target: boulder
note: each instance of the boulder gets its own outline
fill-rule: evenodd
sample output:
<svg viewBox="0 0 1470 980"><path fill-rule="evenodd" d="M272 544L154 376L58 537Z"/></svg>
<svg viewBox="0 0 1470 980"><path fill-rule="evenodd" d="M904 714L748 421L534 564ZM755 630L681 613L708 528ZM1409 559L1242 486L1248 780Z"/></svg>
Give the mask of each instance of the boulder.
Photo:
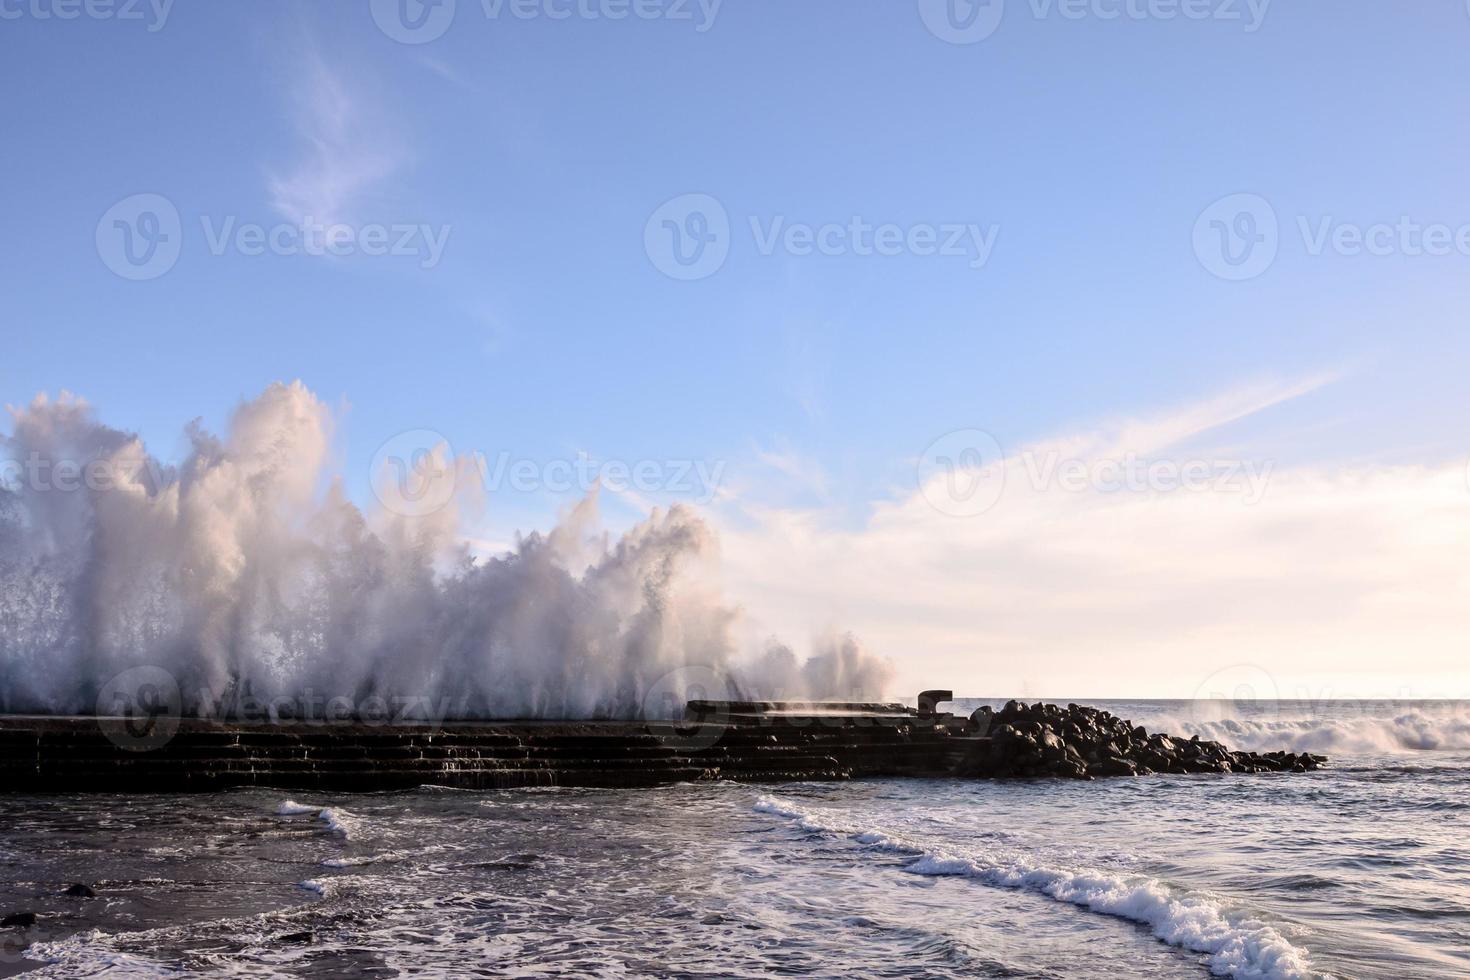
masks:
<svg viewBox="0 0 1470 980"><path fill-rule="evenodd" d="M1135 764L1128 760L1114 756L1111 756L1096 763L1090 764L1087 768L1087 774L1096 777L1111 777L1134 776L1138 772Z"/></svg>
<svg viewBox="0 0 1470 980"><path fill-rule="evenodd" d="M1067 744L1059 737L1047 729L1041 735L1037 742L1044 758L1052 762L1060 762L1066 758Z"/></svg>
<svg viewBox="0 0 1470 980"><path fill-rule="evenodd" d="M1055 775L1065 778L1080 779L1090 779L1087 767L1077 761L1066 759L1055 768Z"/></svg>
<svg viewBox="0 0 1470 980"><path fill-rule="evenodd" d="M1327 759L1309 754L1232 752L1223 744L1196 736L1185 738L1152 732L1107 712L1070 702L1066 707L1041 702L1031 705L1012 699L998 712L982 707L972 715L974 734L991 736L984 754L973 759L967 772L1001 777L1050 775L1055 777L1089 779L1099 776L1140 775L1154 773L1305 772L1319 768Z"/></svg>

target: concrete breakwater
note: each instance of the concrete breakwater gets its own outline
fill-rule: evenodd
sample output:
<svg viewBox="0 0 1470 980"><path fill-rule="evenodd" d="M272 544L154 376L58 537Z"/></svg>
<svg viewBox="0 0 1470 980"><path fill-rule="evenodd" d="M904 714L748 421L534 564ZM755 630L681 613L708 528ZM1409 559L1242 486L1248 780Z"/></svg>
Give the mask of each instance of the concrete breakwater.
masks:
<svg viewBox="0 0 1470 980"><path fill-rule="evenodd" d="M203 791L245 786L354 791L394 789L429 784L466 788L509 788L533 786L644 786L696 780L776 781L845 779L878 776L946 777L1117 776L1152 772L1305 771L1325 761L1321 757L1236 753L1214 744L1149 734L1094 708L1011 704L998 713L984 709L967 718L936 710L949 692L924 692L916 709L896 704L803 704L772 702L691 702L682 722L454 722L429 725L287 722L239 722L182 718L0 717L0 787L13 791Z"/></svg>

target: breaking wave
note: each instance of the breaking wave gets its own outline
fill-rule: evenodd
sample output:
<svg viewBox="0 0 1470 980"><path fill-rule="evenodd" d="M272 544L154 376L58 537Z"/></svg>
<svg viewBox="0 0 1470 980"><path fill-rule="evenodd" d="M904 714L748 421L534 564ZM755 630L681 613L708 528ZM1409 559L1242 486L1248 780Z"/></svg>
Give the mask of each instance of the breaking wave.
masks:
<svg viewBox="0 0 1470 980"><path fill-rule="evenodd" d="M1235 749L1254 750L1284 749L1295 752L1316 752L1326 754L1358 754L1401 753L1443 750L1470 750L1470 716L1461 705L1413 707L1394 713L1338 717L1249 719L1229 718L1211 720L1161 719L1150 723L1210 740L1221 741Z"/></svg>
<svg viewBox="0 0 1470 980"><path fill-rule="evenodd" d="M774 797L762 796L754 810L786 819L807 832L846 837L865 847L912 858L905 870L920 875L967 877L991 886L1027 889L1082 908L1146 925L1161 942L1207 956L1212 972L1245 980L1331 980L1311 967L1308 954L1269 925L1210 896L1182 890L1150 877L1095 870L1059 867L1025 854L952 853L933 849L875 830L858 827L842 817L802 807Z"/></svg>
<svg viewBox="0 0 1470 980"><path fill-rule="evenodd" d="M102 425L86 402L67 396L11 409L13 433L0 441L0 710L90 714L121 671L159 667L178 683L183 712L222 712L246 695L256 704L315 696L424 702L440 717L630 718L675 716L691 696L879 697L891 670L849 634L819 637L804 660L778 641L750 651L735 641L739 612L723 600L710 575L716 551L712 530L683 505L657 511L614 542L598 528L595 490L548 533L526 533L507 554L477 559L464 532L482 493L469 462L433 456L455 480L446 505L416 517L394 507L358 508L328 466L333 420L324 405L300 383L276 384L236 409L222 438L191 425L187 457L175 466L152 458L137 435ZM45 473L103 472L108 480L66 490L15 476L39 465Z"/></svg>

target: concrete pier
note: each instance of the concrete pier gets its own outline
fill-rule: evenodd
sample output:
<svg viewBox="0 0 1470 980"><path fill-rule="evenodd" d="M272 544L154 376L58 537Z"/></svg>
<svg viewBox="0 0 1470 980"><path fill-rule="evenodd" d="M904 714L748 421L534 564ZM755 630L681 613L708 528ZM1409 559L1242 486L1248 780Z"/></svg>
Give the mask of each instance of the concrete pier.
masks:
<svg viewBox="0 0 1470 980"><path fill-rule="evenodd" d="M1086 779L1167 773L1173 774L1313 772L1328 761L1321 756L1283 752L1233 752L1221 744L1151 732L1094 707L1011 702L997 712L984 706L968 719L938 710L950 691L924 691L913 709L899 704L690 701L682 722L542 721L421 723L220 721L163 715L126 717L0 717L0 790L51 792L108 791L166 792L264 786L286 789L362 791L398 789L427 784L484 789L536 786L633 787L702 780L769 781L838 780L877 776Z"/></svg>
<svg viewBox="0 0 1470 980"><path fill-rule="evenodd" d="M431 725L311 723L252 723L162 718L151 731L148 719L65 717L0 717L0 786L12 791L162 791L213 790L244 786L355 791L394 789L429 784L468 788L504 788L534 786L642 786L692 780L833 780L874 775L945 775L954 769L953 744L946 727L922 722L913 710L894 705L875 710L763 711L744 704L738 710L694 711L685 723L588 722L455 722Z"/></svg>

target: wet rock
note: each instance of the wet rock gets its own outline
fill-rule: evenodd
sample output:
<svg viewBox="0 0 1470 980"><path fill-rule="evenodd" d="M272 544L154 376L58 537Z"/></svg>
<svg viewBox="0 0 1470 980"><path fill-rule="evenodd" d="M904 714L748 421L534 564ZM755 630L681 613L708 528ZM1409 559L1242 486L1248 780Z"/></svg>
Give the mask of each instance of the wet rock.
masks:
<svg viewBox="0 0 1470 980"><path fill-rule="evenodd" d="M1060 737L1048 730L1044 730L1036 741L1045 760L1055 763L1063 761L1066 757L1067 745Z"/></svg>
<svg viewBox="0 0 1470 980"><path fill-rule="evenodd" d="M277 942L286 943L310 943L314 941L314 933L310 931L299 932L286 934L276 937Z"/></svg>
<svg viewBox="0 0 1470 980"><path fill-rule="evenodd" d="M87 885L80 883L72 884L72 885L65 890L64 894L69 897L91 899L96 897L95 891Z"/></svg>
<svg viewBox="0 0 1470 980"><path fill-rule="evenodd" d="M1088 775L1099 777L1111 777L1134 776L1138 772L1135 764L1128 760L1114 756L1110 756L1098 763L1090 764L1087 769Z"/></svg>
<svg viewBox="0 0 1470 980"><path fill-rule="evenodd" d="M1088 768L1079 761L1068 759L1058 765L1054 771L1054 775L1064 778L1081 779L1087 779L1091 778Z"/></svg>
<svg viewBox="0 0 1470 980"><path fill-rule="evenodd" d="M1310 754L1233 752L1223 744L1196 736L1185 738L1151 732L1111 713L1073 703L1064 707L1042 703L1031 705L1012 700L998 712L984 711L985 730L991 737L988 766L979 766L989 776L1024 776L1047 775L1066 778L1118 777L1156 773L1185 774L1279 772L1309 772L1318 768L1328 760Z"/></svg>
<svg viewBox="0 0 1470 980"><path fill-rule="evenodd" d="M34 926L37 920L36 912L24 911L8 915L0 920L0 928L8 927L27 928Z"/></svg>

